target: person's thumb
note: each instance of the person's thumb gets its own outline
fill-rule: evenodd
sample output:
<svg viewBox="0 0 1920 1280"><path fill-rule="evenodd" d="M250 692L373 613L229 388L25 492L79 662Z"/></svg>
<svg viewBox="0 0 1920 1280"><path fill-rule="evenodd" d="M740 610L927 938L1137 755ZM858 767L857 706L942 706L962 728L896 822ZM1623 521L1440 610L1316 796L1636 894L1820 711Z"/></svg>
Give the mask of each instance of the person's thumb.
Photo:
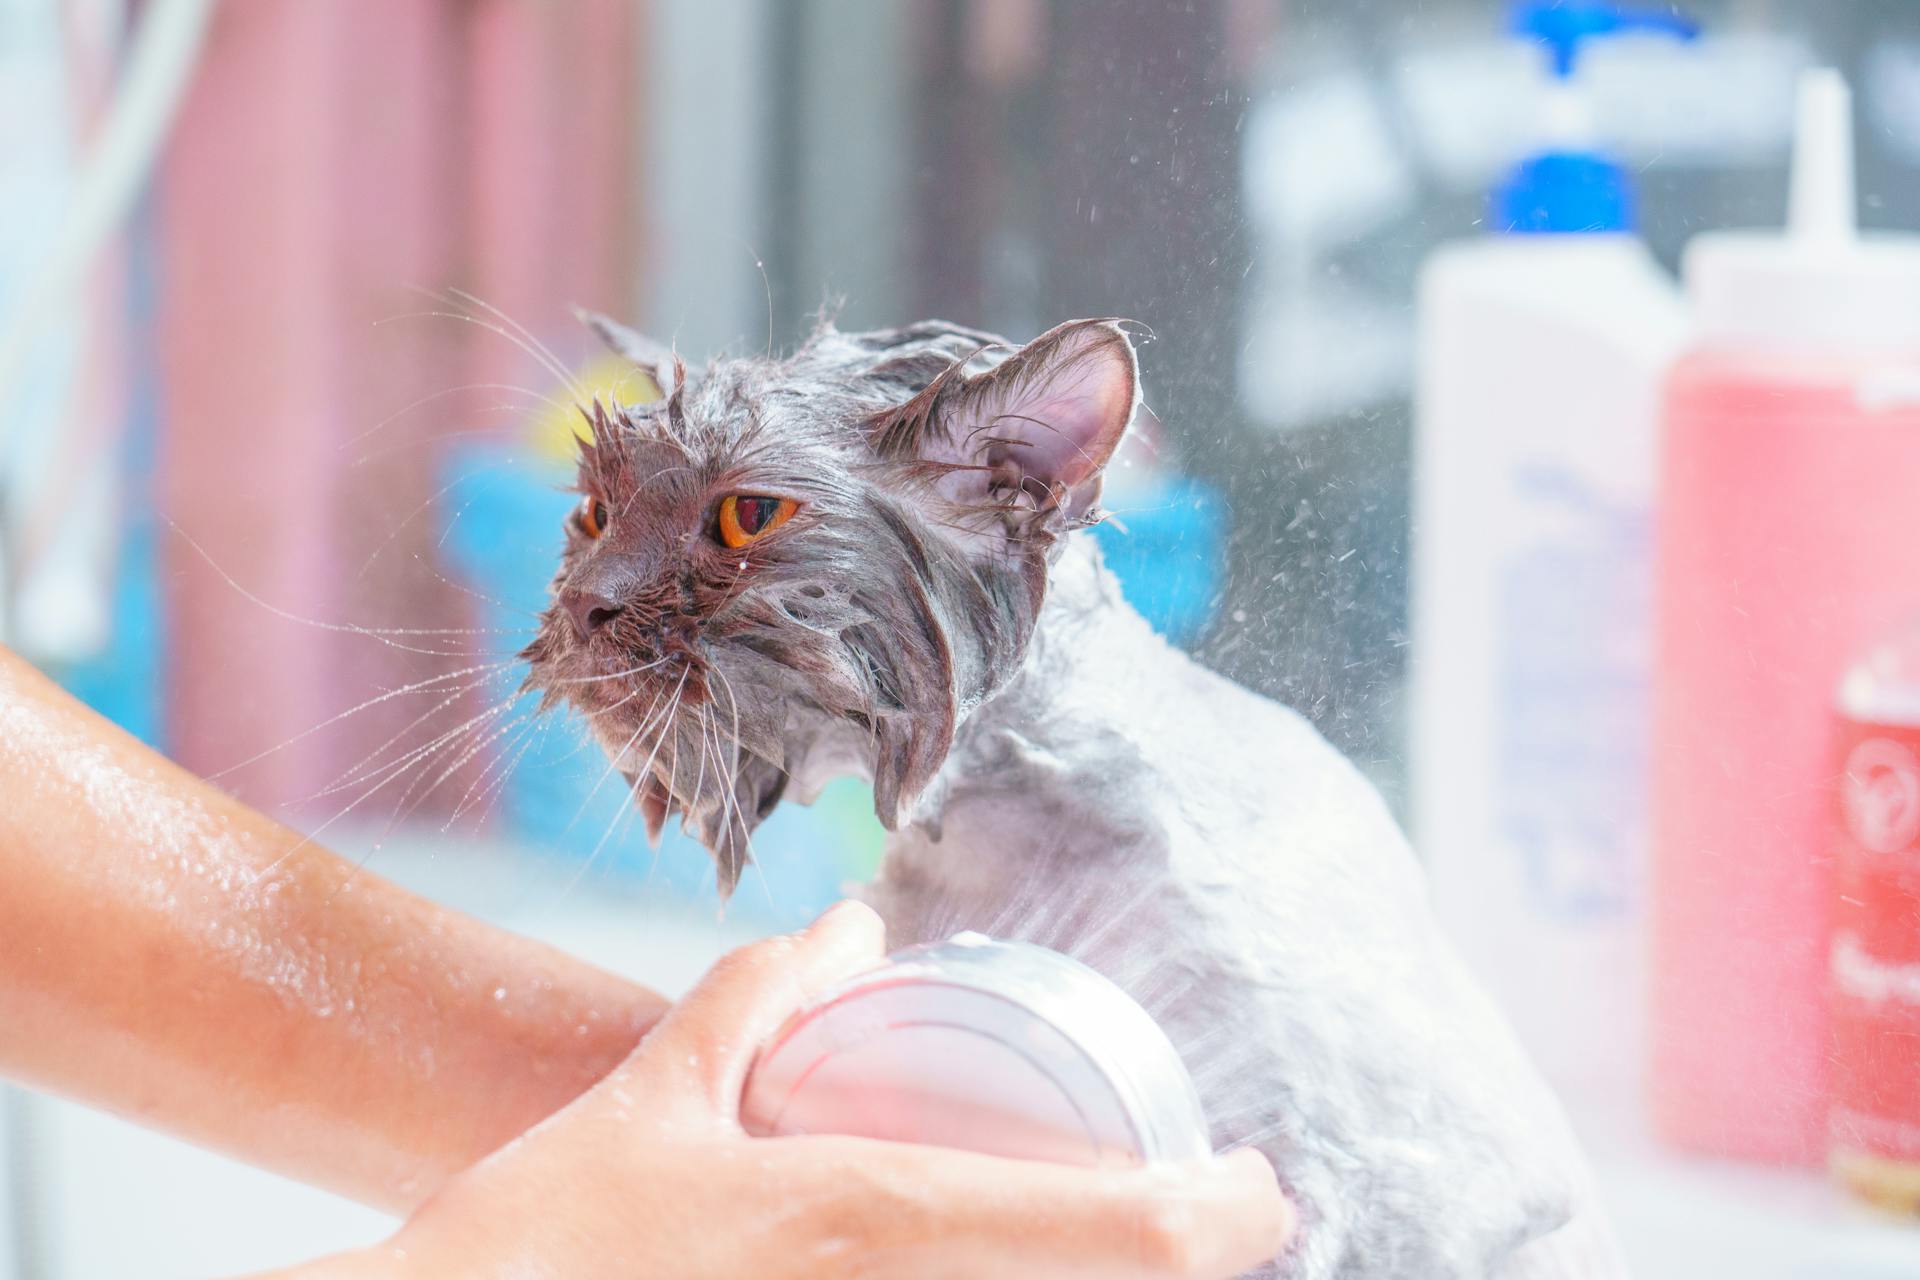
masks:
<svg viewBox="0 0 1920 1280"><path fill-rule="evenodd" d="M758 1050L788 1016L835 983L878 964L884 956L884 925L872 909L853 900L834 905L803 932L766 939L730 952L667 1014L627 1061L610 1074L601 1087L640 1090L703 1104L701 1117L736 1124L745 1077Z"/></svg>

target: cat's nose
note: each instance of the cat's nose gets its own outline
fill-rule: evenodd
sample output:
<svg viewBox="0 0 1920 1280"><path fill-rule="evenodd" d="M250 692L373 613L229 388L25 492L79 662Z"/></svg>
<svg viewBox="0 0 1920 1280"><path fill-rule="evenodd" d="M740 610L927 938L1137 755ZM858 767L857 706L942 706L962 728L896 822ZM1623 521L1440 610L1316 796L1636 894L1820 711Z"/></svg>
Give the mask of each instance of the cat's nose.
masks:
<svg viewBox="0 0 1920 1280"><path fill-rule="evenodd" d="M576 587L567 587L560 593L559 604L571 622L577 638L583 643L620 615L622 608L619 602L603 595Z"/></svg>

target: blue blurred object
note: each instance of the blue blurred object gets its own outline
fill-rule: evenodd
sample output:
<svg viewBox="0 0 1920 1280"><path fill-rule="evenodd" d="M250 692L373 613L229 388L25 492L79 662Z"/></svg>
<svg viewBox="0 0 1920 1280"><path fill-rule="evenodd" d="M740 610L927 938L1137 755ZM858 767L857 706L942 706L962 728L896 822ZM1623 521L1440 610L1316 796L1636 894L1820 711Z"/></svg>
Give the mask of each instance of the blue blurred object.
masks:
<svg viewBox="0 0 1920 1280"><path fill-rule="evenodd" d="M127 413L116 466L124 518L110 593L111 627L106 648L101 653L53 672L64 687L76 697L147 744L164 750L163 691L167 639L159 571L158 523L153 489L161 425L158 356L152 344L129 343ZM143 333L154 323L158 297L150 221L137 219L128 237L130 331Z"/></svg>
<svg viewBox="0 0 1920 1280"><path fill-rule="evenodd" d="M1698 35L1698 24L1675 9L1627 8L1601 0L1525 0L1510 7L1509 30L1514 34L1531 38L1549 47L1555 77L1566 79L1572 75L1580 49L1591 39L1630 32L1661 33L1688 41Z"/></svg>
<svg viewBox="0 0 1920 1280"><path fill-rule="evenodd" d="M1576 123L1558 122L1571 136L1550 139L1544 147L1518 164L1492 193L1490 222L1495 230L1519 234L1621 232L1637 226L1637 203L1630 176L1620 163L1593 143L1579 114L1573 114ZM1550 58L1551 74L1563 93L1568 93L1580 51L1590 40L1638 32L1658 33L1689 41L1698 34L1698 24L1673 10L1624 8L1601 0L1529 0L1510 8L1509 31L1544 45Z"/></svg>
<svg viewBox="0 0 1920 1280"><path fill-rule="evenodd" d="M1630 231L1638 224L1637 202L1625 171L1617 161L1593 152L1548 152L1531 157L1520 164L1494 194L1494 229L1511 233L1584 233Z"/></svg>
<svg viewBox="0 0 1920 1280"><path fill-rule="evenodd" d="M1115 497L1113 517L1093 529L1107 563L1119 579L1124 597L1165 637L1177 645L1190 645L1200 637L1210 619L1221 588L1225 504L1217 491L1207 483L1176 474L1167 474L1129 489L1123 500Z"/></svg>
<svg viewBox="0 0 1920 1280"><path fill-rule="evenodd" d="M164 751L162 680L166 644L157 572L158 558L156 528L150 509L135 517L123 535L111 591L112 628L107 648L97 655L53 672L68 692L145 743Z"/></svg>

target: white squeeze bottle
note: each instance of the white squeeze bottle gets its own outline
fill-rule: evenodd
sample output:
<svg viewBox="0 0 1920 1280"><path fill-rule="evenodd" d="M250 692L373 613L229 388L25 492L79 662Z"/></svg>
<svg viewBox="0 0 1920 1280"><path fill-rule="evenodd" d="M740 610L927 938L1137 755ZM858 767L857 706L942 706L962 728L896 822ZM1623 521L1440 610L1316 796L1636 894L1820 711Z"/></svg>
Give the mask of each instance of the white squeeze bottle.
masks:
<svg viewBox="0 0 1920 1280"><path fill-rule="evenodd" d="M1490 233L1439 248L1424 265L1418 287L1411 582L1411 821L1442 923L1555 1085L1600 1104L1632 1098L1641 1056L1639 913L1645 830L1651 574L1649 525L1661 377L1684 340L1685 311L1676 287L1636 235L1629 175L1598 148L1574 71L1582 42L1617 31L1655 29L1689 37L1693 29L1675 16L1565 0L1517 9L1515 29L1543 43L1553 78L1542 148L1516 168L1490 199Z"/></svg>

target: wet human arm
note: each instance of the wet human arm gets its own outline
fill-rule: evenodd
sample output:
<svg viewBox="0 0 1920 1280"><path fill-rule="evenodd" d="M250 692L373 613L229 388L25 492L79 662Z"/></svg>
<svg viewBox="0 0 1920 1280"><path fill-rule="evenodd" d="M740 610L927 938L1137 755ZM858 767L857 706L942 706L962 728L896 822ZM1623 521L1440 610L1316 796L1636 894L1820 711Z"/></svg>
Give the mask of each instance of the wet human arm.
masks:
<svg viewBox="0 0 1920 1280"><path fill-rule="evenodd" d="M173 765L72 700L17 656L0 648L0 1074L100 1107L252 1163L396 1212L409 1212L459 1170L566 1104L619 1063L668 1007L664 998L559 952L436 905L344 861Z"/></svg>
<svg viewBox="0 0 1920 1280"><path fill-rule="evenodd" d="M1258 1152L1155 1169L1085 1169L996 1158L932 1147L827 1136L750 1139L738 1123L740 1091L755 1048L789 1013L836 981L880 961L883 948L880 920L864 905L842 904L801 935L765 940L727 956L625 1063L565 1110L455 1179L387 1243L284 1272L279 1280L412 1280L416 1277L673 1277L677 1280L841 1280L956 1280L1015 1275L1027 1280L1214 1280L1242 1272L1282 1250L1293 1214Z"/></svg>

